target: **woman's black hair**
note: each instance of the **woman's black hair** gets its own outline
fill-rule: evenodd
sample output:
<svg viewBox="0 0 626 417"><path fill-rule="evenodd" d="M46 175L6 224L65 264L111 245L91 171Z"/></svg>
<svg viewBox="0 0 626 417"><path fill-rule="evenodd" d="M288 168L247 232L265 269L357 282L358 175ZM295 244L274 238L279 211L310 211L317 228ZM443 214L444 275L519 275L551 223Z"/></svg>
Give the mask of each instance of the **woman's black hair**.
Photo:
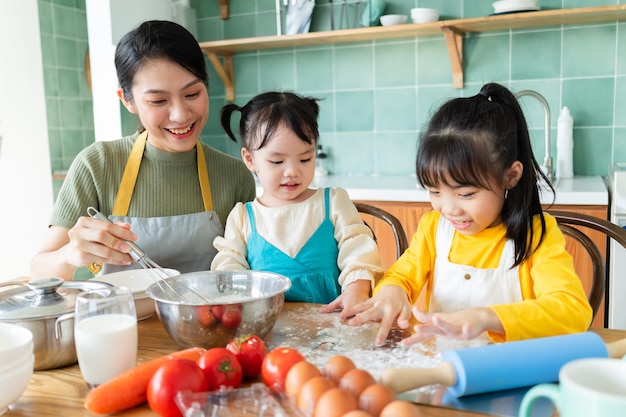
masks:
<svg viewBox="0 0 626 417"><path fill-rule="evenodd" d="M238 142L231 128L231 116L234 111L241 111L239 130L242 148L246 148L251 151L263 148L271 139L281 123L285 123L300 139L309 144L317 144L319 137L318 125L319 107L317 103L318 99L310 97L304 97L291 92L266 92L253 97L245 106L241 107L233 103L225 105L220 111L221 125L232 141Z"/></svg>
<svg viewBox="0 0 626 417"><path fill-rule="evenodd" d="M142 23L136 28L124 35L117 45L115 53L115 63L119 85L123 90L125 99L129 102L132 98L132 88L135 75L147 60L164 59L174 62L187 70L203 82L208 87L208 74L206 68L206 61L197 41L191 33L181 25L171 21L151 20Z"/></svg>
<svg viewBox="0 0 626 417"><path fill-rule="evenodd" d="M441 106L431 119L426 130L420 139L416 161L416 175L421 186L435 188L442 184L447 186L458 184L488 189L504 184L506 170L517 160L523 164L523 172L517 185L508 191L501 214L502 220L507 229L507 237L515 242L515 266L519 265L532 254L533 231L532 222L535 215L540 215L542 229L538 245L545 235L545 220L540 200L538 181L541 177L554 193L554 188L542 170L533 153L526 120L517 100L511 91L495 82L484 85L475 97L452 99Z"/></svg>

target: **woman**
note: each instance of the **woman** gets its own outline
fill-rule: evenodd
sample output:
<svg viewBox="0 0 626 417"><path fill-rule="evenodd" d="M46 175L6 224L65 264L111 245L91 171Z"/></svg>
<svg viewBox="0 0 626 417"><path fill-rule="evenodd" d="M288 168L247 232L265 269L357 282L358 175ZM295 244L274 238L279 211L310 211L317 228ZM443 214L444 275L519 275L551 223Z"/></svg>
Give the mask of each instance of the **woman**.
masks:
<svg viewBox="0 0 626 417"><path fill-rule="evenodd" d="M208 119L208 76L204 57L195 38L183 26L167 21L147 21L124 36L116 47L115 62L120 87L116 93L128 111L137 115L142 126L140 133L110 142L96 142L82 151L73 163L60 191L52 214L51 225L40 252L34 256L31 266L31 278L57 276L70 280L78 267L88 266L95 272L102 266L102 274L134 266L125 241L134 241L154 260L162 266L186 272L209 269L215 253L212 243L215 237L223 235L223 225L230 211L236 203L250 201L255 197L255 185L253 177L240 160L217 151L201 143L200 134ZM90 218L85 214L90 206L111 217L113 224Z"/></svg>

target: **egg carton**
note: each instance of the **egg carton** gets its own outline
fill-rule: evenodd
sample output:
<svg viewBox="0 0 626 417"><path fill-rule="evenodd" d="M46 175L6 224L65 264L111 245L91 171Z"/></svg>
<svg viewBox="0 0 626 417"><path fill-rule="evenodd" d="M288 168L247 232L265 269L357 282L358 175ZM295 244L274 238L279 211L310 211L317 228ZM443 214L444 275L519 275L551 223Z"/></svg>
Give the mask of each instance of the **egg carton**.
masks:
<svg viewBox="0 0 626 417"><path fill-rule="evenodd" d="M223 388L217 391L196 393L185 391L178 393L176 397L176 402L184 417L304 417L302 413L286 398L276 394L262 383L254 383L250 387L233 389Z"/></svg>

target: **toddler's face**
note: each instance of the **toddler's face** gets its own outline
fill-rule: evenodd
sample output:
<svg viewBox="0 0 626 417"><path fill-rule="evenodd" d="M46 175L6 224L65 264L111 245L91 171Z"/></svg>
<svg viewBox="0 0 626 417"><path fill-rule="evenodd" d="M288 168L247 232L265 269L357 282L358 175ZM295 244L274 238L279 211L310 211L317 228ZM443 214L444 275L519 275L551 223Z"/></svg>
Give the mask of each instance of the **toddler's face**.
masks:
<svg viewBox="0 0 626 417"><path fill-rule="evenodd" d="M261 198L264 204L270 206L279 206L296 203L306 200L310 194L306 192L314 179L316 147L314 143L308 144L298 137L292 130L281 124L269 142L262 148L251 152L246 149L242 149L242 158L250 170L256 173L259 181L264 189Z"/></svg>

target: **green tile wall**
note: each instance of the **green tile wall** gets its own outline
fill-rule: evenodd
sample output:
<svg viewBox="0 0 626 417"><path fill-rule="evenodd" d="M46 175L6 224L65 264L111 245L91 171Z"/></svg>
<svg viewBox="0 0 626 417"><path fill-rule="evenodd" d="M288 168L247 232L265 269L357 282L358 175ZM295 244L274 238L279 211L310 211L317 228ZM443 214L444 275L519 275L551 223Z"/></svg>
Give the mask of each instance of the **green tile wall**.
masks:
<svg viewBox="0 0 626 417"><path fill-rule="evenodd" d="M92 105L92 99L85 76L85 59L88 45L85 0L39 0L38 2L42 49L42 55L50 151L51 155L51 166L53 171L63 171L67 169L78 152L94 140ZM54 181L55 196L61 181Z"/></svg>
<svg viewBox="0 0 626 417"><path fill-rule="evenodd" d="M551 108L550 132L552 141L552 156L556 157L556 132L558 112L562 106L568 106L574 119L574 170L576 175L607 175L609 165L614 162L626 162L626 23L602 23L582 25L549 27L465 35L463 49L465 87L459 90L453 88L450 62L443 37L437 36L239 53L234 56L236 103L243 104L256 93L270 89L292 90L322 98L320 120L321 142L328 151L327 167L335 174L413 174L417 138L432 111L446 99L475 94L483 83L495 80L515 90L533 89L545 96ZM190 0L198 15L198 36L201 41L276 34L275 0L230 0L230 19L220 20L217 0ZM443 19L483 16L493 12L492 0L387 0L386 12L410 14L411 7L436 7ZM520 100L528 119L536 155L541 162L544 157L544 115L540 104L529 96ZM209 123L202 138L216 147L237 155L238 147L226 139L218 123ZM626 1L578 0L539 0L539 6L550 9L618 4ZM311 31L330 29L329 0L317 0L311 24ZM214 70L210 67L213 122L225 101L223 84Z"/></svg>
<svg viewBox="0 0 626 417"><path fill-rule="evenodd" d="M626 161L626 22L539 28L465 35L463 49L465 87L459 90L453 88L450 64L443 37L437 36L239 53L234 57L236 102L242 104L259 92L271 89L292 90L322 98L320 119L321 141L328 153L327 166L333 174L412 174L417 138L432 111L448 98L474 95L484 82L498 81L516 90L533 89L545 96L551 108L552 155L556 156L556 128L559 109L568 105L574 118L574 169L576 175L607 175L609 163ZM94 140L91 96L85 80L84 59L88 43L84 0L39 0L40 19L51 156L53 170L66 170L78 151ZM230 19L220 19L218 0L190 0L198 17L198 37L200 41L276 34L275 0L230 0ZM437 7L443 20L492 14L491 0L387 0L387 13L408 13L411 7ZM226 103L223 83L209 64L212 116L203 133L203 139L217 148L235 155L239 155L239 146L227 139L218 122L219 109ZM537 157L544 160L544 115L538 102L526 96L521 102L526 112ZM593 0L540 0L539 5L546 9L593 6L626 2ZM328 30L330 26L329 0L317 0L311 26L312 31ZM130 132L136 127L136 121L122 110L124 129Z"/></svg>

